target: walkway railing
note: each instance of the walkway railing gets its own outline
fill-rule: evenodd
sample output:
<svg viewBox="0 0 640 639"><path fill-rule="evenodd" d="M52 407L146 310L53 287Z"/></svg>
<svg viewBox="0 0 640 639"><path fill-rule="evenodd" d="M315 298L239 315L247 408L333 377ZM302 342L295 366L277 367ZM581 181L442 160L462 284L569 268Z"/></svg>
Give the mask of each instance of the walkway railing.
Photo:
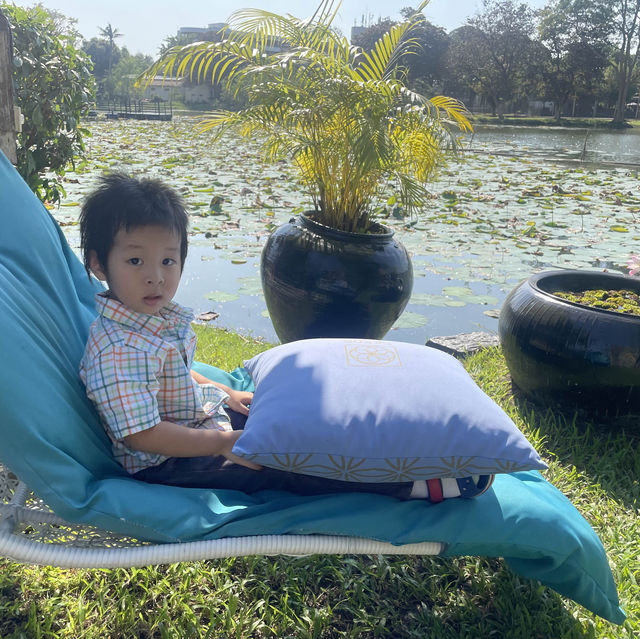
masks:
<svg viewBox="0 0 640 639"><path fill-rule="evenodd" d="M152 100L114 100L100 103L88 114L95 116L99 114L104 114L107 118L114 119L124 118L125 119L158 120L168 121L172 120L173 112L171 102Z"/></svg>

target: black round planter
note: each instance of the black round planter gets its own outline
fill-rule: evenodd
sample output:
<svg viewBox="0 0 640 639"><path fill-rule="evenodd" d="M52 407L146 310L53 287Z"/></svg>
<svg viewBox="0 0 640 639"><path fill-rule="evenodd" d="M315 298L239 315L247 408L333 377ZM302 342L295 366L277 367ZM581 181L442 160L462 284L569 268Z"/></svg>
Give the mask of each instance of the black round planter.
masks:
<svg viewBox="0 0 640 639"><path fill-rule="evenodd" d="M536 399L552 398L571 402L602 414L613 416L640 410L640 317L585 306L565 300L552 294L557 291L579 292L590 289L629 289L640 294L640 279L624 275L577 270L544 272L532 276L514 289L507 297L502 307L499 320L499 335L502 348L514 383L526 394Z"/></svg>
<svg viewBox="0 0 640 639"><path fill-rule="evenodd" d="M385 335L403 311L409 299L413 283L413 271L409 255L402 244L393 238L393 232L378 224L379 233L367 234L349 233L330 228L316 222L305 215L300 215L273 231L262 252L261 265L262 286L268 310L276 332L281 342L318 337L346 337L380 339Z"/></svg>

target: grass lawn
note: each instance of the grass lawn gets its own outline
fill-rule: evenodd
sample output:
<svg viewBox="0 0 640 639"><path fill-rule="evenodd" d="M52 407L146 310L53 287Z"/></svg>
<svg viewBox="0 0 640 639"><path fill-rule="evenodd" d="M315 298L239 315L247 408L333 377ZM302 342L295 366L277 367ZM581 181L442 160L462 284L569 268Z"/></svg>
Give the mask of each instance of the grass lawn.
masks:
<svg viewBox="0 0 640 639"><path fill-rule="evenodd" d="M514 575L500 559L416 557L255 557L195 562L156 567L109 570L75 570L23 566L0 559L0 638L177 638L332 637L499 638L628 638L640 636L640 553L638 516L640 501L640 427L631 421L610 427L598 426L581 415L564 415L558 409L533 407L514 396L501 352L490 349L471 358L465 364L479 385L502 406L536 446L550 466L545 476L569 497L599 534L607 551L628 621L622 626L611 625L540 584ZM198 359L229 370L269 345L223 331L199 327Z"/></svg>

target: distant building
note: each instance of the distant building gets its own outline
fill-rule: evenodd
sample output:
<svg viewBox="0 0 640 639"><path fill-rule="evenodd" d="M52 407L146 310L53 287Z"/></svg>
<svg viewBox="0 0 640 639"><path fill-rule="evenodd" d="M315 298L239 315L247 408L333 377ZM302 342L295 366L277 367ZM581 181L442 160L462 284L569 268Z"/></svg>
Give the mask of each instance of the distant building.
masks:
<svg viewBox="0 0 640 639"><path fill-rule="evenodd" d="M144 90L144 97L148 99L153 99L170 102L176 99L180 99L185 105L192 104L203 103L211 101L216 96L216 88L210 83L197 84L186 81L185 78L165 77L159 75L154 78Z"/></svg>
<svg viewBox="0 0 640 639"><path fill-rule="evenodd" d="M155 98L164 101L171 101L177 93L175 92L180 92L184 84L184 78L179 78L156 76L144 90L144 97L151 99Z"/></svg>
<svg viewBox="0 0 640 639"><path fill-rule="evenodd" d="M207 39L214 41L220 40L220 37L214 37L222 30L227 27L227 23L211 23L206 27L179 27L177 34L178 36L185 35L196 35L209 36ZM276 53L283 50L284 48L279 42L279 38L269 38L269 41L266 47L266 53Z"/></svg>
<svg viewBox="0 0 640 639"><path fill-rule="evenodd" d="M180 27L177 33L178 36L182 35L193 34L198 34L217 33L227 25L224 23L211 23L206 27Z"/></svg>
<svg viewBox="0 0 640 639"><path fill-rule="evenodd" d="M362 26L352 26L351 29L350 42L353 43L356 38L366 31L370 27Z"/></svg>

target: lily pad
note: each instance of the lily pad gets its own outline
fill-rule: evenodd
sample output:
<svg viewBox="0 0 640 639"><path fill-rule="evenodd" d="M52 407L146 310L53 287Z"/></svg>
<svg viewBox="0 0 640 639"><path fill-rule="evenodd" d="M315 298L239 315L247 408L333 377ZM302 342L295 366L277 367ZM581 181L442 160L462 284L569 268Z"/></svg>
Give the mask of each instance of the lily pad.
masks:
<svg viewBox="0 0 640 639"><path fill-rule="evenodd" d="M411 304L429 306L442 307L446 306L448 301L446 297L441 295L419 294L415 294L410 297L409 303Z"/></svg>
<svg viewBox="0 0 640 639"><path fill-rule="evenodd" d="M557 268L606 268L624 271L625 260L638 249L640 174L627 168L589 166L589 170L553 160L580 159L585 135L571 130L554 132L554 136L524 127L506 132L496 127L474 133L472 148L433 177L428 187L433 196L422 209L414 211L410 220L392 217L385 220L412 256L416 283L423 284L432 276L463 284L430 294L421 291L411 297L412 310L429 318L431 329L441 330L436 316L455 317L461 330L473 330L501 300L518 282L538 270ZM196 116L176 115L171 123L146 121L94 120L84 123L92 135L86 159L66 174L64 206L51 210L76 251L80 245L76 226L70 224L78 215L81 203L102 172L118 165L135 165L138 172L161 178L185 197L198 233L190 239L205 254L187 265L198 280L215 259L228 274L219 280L230 292L255 304L260 292L257 278L252 285L234 275L247 267L231 265L234 259L256 260L269 233L296 214L313 207L290 162L270 164L263 160L258 141L226 134L214 144L211 133L195 134ZM616 156L635 136L592 132L588 152L596 154L595 136L608 137L610 155L620 161L636 162L638 158ZM225 320L264 334L268 314L256 309L250 319L225 312ZM398 328L401 339L424 341L423 323L415 328ZM389 181L377 204L394 207L395 185ZM184 302L199 310L208 310L200 288L194 287L195 300ZM224 198L219 216L208 207L216 193ZM456 313L456 307L466 306L464 313Z"/></svg>
<svg viewBox="0 0 640 639"><path fill-rule="evenodd" d="M463 287L449 286L442 289L443 294L448 296L459 297L470 295L474 294L473 293L472 289L468 287Z"/></svg>
<svg viewBox="0 0 640 639"><path fill-rule="evenodd" d="M257 296L262 295L262 287L261 282L259 277L247 277L243 278L238 278L238 281L242 284L238 291L239 294L253 296Z"/></svg>
<svg viewBox="0 0 640 639"><path fill-rule="evenodd" d="M429 322L429 318L423 315L405 310L392 327L395 329L406 328L418 328L427 325Z"/></svg>
<svg viewBox="0 0 640 639"><path fill-rule="evenodd" d="M232 293L220 291L216 291L205 294L203 297L206 299L221 303L233 301L239 299L239 295L235 293Z"/></svg>
<svg viewBox="0 0 640 639"><path fill-rule="evenodd" d="M472 295L464 297L464 301L471 304L490 305L494 305L499 303L499 299L494 296L490 295Z"/></svg>

